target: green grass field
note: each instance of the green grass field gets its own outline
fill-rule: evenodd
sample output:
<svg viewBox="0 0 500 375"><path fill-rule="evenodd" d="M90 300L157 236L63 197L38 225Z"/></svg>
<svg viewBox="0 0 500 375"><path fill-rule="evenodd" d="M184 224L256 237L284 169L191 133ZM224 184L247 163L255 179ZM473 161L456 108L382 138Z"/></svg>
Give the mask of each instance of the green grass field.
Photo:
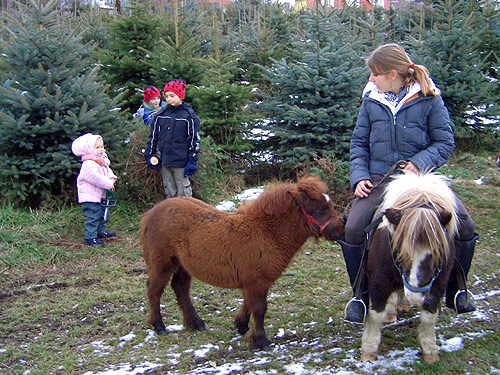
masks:
<svg viewBox="0 0 500 375"><path fill-rule="evenodd" d="M240 291L219 289L194 280L192 288L193 302L209 330L200 332L183 329L181 315L175 303L171 289L167 288L162 301L162 314L170 334L160 337L153 334L146 320L147 308L145 293L146 274L138 237L139 209L118 205L107 228L118 233L119 238L103 247L90 248L83 245L83 216L79 207L32 210L15 209L7 204L0 207L0 374L96 374L100 373L209 374L362 374L366 373L399 374L410 372L421 374L500 374L500 282L498 278L500 267L500 169L493 164L493 155L474 156L462 153L439 171L453 178L453 186L474 217L480 237L469 278L469 287L476 297L477 313L458 316L448 309L442 308L437 334L442 348L439 363L428 365L419 360L416 336L417 309L401 315L398 324L384 328L379 361L371 365L358 362L362 328L344 323L342 319L344 307L351 294L340 248L336 243L309 241L295 258L285 273L270 290L266 327L268 337L273 343L270 351L254 351L233 327L232 322L241 301ZM472 181L484 175L484 184L478 185ZM449 345L457 342L459 347L447 352Z"/></svg>

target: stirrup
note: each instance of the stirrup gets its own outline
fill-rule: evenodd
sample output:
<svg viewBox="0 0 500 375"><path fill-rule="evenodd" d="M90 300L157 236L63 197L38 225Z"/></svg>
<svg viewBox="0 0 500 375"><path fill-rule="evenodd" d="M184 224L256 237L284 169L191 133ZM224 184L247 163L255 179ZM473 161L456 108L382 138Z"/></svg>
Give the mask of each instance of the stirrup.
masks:
<svg viewBox="0 0 500 375"><path fill-rule="evenodd" d="M454 297L454 305L453 307L457 313L458 314L460 314L472 312L476 310L475 306L470 301L470 297L467 295L468 291L464 290L458 290Z"/></svg>
<svg viewBox="0 0 500 375"><path fill-rule="evenodd" d="M358 324L363 324L366 316L367 308L365 302L361 299L354 297L346 304L344 320L351 323Z"/></svg>

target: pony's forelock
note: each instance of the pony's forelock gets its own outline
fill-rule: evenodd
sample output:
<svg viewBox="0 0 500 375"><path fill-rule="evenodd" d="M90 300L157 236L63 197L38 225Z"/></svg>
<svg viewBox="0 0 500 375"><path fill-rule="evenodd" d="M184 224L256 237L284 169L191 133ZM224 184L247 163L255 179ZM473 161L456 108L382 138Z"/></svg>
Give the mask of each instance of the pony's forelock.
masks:
<svg viewBox="0 0 500 375"><path fill-rule="evenodd" d="M457 209L454 195L450 188L446 177L430 173L422 174L406 174L397 176L387 185L380 211L383 212L389 208L401 210L403 214L401 220L397 226L391 225L384 217L384 225L388 226L392 236L393 249L398 252L398 260L403 265L407 265L414 257L414 253L417 248L425 247L430 250L434 261L438 263L446 261L450 251L448 243L456 234L458 230ZM445 231L440 223L440 212L451 212L451 220L446 224Z"/></svg>
<svg viewBox="0 0 500 375"><path fill-rule="evenodd" d="M430 250L433 261L437 264L444 262L448 259L450 251L446 234L442 227L436 212L430 209L418 209L414 208L407 211L394 231L392 238L392 242L393 250L398 253L396 261L406 267L408 267L413 259L415 259L415 251L419 248L425 248Z"/></svg>
<svg viewBox="0 0 500 375"><path fill-rule="evenodd" d="M448 233L448 237L451 238L458 233L458 226L457 207L454 194L449 185L449 179L444 176L433 173L416 174L408 173L393 177L392 181L388 184L384 193L383 201L377 212L384 212L387 208L405 209L423 204L427 204L437 210L450 212L452 216L446 226Z"/></svg>

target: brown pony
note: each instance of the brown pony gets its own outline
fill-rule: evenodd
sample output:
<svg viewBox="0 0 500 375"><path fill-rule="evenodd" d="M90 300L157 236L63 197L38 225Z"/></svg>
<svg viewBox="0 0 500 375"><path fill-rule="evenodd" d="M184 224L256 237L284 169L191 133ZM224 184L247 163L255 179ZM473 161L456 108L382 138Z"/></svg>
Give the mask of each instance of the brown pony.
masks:
<svg viewBox="0 0 500 375"><path fill-rule="evenodd" d="M344 226L326 193L328 188L317 177L305 177L296 184L288 183L278 184L262 193L258 198L241 206L237 212L223 212L194 198L180 197L164 200L145 213L141 222L141 241L148 274L147 293L150 308L148 320L158 334L165 334L166 330L160 312L160 299L166 285L170 281L183 315L185 326L201 331L206 329L204 321L197 314L192 304L189 292L192 277L221 288L240 288L243 293L243 304L234 321L239 333L243 335L249 330L250 314L253 318L253 326L248 337L256 348L267 349L270 343L265 334L264 319L267 307L267 294L269 289L287 267L295 254L308 238L324 236L327 240L335 240L343 235Z"/></svg>

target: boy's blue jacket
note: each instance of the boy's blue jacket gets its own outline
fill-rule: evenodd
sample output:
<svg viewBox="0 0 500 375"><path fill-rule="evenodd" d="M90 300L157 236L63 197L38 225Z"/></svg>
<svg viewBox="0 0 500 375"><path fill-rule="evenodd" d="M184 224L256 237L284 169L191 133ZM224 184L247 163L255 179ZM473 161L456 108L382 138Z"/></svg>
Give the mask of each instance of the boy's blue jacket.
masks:
<svg viewBox="0 0 500 375"><path fill-rule="evenodd" d="M152 120L155 113L154 108L151 104L147 103L143 103L139 109L138 109L134 115L134 117L138 116L139 114L142 118L143 122L147 125L151 125ZM166 105L165 104L162 100L160 103L160 107L164 107Z"/></svg>
<svg viewBox="0 0 500 375"><path fill-rule="evenodd" d="M441 97L429 95L423 96L418 83L411 86L406 95L396 107L390 105L385 99L383 94L378 92L375 85L370 82L365 89L362 103L356 126L351 139L350 152L350 180L353 191L358 181L371 179L370 174L385 175L398 160L411 161L422 171L432 170L444 164L451 155L455 147L453 132L448 111Z"/></svg>
<svg viewBox="0 0 500 375"><path fill-rule="evenodd" d="M147 145L146 152L146 156L157 155L158 151L161 161L161 166L166 167L183 168L189 163L196 166L200 149L200 139L199 134L200 126L200 122L197 116L191 107L187 103L183 103L175 107L168 105L157 113L154 117L150 129L150 138Z"/></svg>

